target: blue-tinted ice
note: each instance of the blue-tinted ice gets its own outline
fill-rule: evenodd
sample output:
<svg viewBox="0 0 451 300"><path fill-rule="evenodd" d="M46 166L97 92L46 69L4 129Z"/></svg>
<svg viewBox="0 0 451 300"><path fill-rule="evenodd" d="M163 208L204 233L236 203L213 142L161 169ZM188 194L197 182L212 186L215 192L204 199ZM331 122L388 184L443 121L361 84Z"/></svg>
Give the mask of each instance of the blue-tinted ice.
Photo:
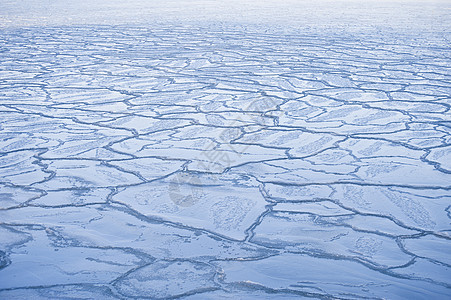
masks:
<svg viewBox="0 0 451 300"><path fill-rule="evenodd" d="M163 1L65 1L9 0L0 2L0 238L0 299L173 299L293 299L302 298L347 299L376 298L399 299L445 299L451 297L451 93L450 4L445 1L196 1L181 0Z"/></svg>

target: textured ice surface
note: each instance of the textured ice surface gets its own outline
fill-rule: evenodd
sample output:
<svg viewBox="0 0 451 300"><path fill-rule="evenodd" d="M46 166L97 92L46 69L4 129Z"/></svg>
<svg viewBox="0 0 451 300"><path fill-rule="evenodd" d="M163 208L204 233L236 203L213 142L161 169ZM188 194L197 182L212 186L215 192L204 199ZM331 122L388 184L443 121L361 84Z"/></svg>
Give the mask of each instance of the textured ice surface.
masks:
<svg viewBox="0 0 451 300"><path fill-rule="evenodd" d="M450 1L368 0L289 0L285 1L215 0L124 1L114 0L64 1L0 0L0 299L289 299L310 298L333 299L446 299L451 297L451 117Z"/></svg>

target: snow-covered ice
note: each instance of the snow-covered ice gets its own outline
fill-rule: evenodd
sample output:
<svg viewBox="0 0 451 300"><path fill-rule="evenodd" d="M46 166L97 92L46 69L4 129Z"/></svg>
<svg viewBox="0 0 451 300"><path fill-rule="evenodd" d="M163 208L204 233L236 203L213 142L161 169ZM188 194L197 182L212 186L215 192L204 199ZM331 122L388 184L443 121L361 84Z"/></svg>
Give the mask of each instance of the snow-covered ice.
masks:
<svg viewBox="0 0 451 300"><path fill-rule="evenodd" d="M309 298L332 299L447 299L451 297L451 3L447 1L383 0L284 0L215 0L124 1L91 0L70 1L6 0L0 2L0 299L288 299Z"/></svg>

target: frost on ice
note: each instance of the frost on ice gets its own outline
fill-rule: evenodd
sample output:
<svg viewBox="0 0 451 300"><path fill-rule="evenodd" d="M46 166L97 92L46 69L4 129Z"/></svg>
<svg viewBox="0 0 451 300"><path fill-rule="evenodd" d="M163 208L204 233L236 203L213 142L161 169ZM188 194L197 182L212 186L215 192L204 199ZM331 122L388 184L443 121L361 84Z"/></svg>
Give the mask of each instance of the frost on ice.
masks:
<svg viewBox="0 0 451 300"><path fill-rule="evenodd" d="M224 1L206 0L140 1L46 1L29 0L0 2L0 299L143 299L253 299L334 298L443 299L451 297L451 239L450 30L450 3L443 1Z"/></svg>

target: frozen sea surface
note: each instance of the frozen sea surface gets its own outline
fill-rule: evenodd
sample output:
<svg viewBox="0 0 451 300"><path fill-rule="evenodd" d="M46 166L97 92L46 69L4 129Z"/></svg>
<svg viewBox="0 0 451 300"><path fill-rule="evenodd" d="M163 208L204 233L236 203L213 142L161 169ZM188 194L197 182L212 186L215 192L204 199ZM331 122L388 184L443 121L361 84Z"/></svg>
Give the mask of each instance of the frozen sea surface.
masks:
<svg viewBox="0 0 451 300"><path fill-rule="evenodd" d="M309 298L336 299L449 299L451 295L451 53L450 44L451 4L445 1L163 1L2 1L0 10L0 299L286 299Z"/></svg>

